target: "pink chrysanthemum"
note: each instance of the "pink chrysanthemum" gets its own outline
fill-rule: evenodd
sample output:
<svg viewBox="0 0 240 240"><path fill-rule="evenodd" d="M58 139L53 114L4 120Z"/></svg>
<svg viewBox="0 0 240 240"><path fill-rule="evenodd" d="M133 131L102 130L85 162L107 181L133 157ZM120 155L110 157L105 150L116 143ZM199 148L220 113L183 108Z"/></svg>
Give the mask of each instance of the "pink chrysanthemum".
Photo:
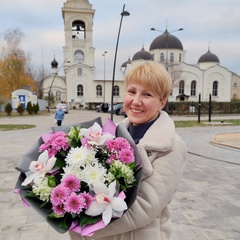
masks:
<svg viewBox="0 0 240 240"><path fill-rule="evenodd" d="M66 137L66 133L59 131L61 132L52 133L48 140L39 147L39 151L42 152L46 150L48 150L49 157L55 156L56 154L62 150L66 151L69 147L70 146L68 142Z"/></svg>
<svg viewBox="0 0 240 240"><path fill-rule="evenodd" d="M76 192L80 190L80 182L78 178L77 179L76 175L69 175L65 176L61 181L61 184L66 188L70 190L70 192L74 192L74 191Z"/></svg>
<svg viewBox="0 0 240 240"><path fill-rule="evenodd" d="M84 208L88 209L93 200L93 197L88 193L84 192L80 194L84 199L85 204L84 207Z"/></svg>
<svg viewBox="0 0 240 240"><path fill-rule="evenodd" d="M134 162L134 155L132 150L130 149L122 149L119 153L119 160L122 162L126 164L130 164L130 163Z"/></svg>
<svg viewBox="0 0 240 240"><path fill-rule="evenodd" d="M54 213L60 216L66 213L66 211L64 209L64 205L62 204L58 205L53 205L53 207L52 208Z"/></svg>
<svg viewBox="0 0 240 240"><path fill-rule="evenodd" d="M118 150L124 149L128 149L132 147L131 146L127 140L121 137L117 137L115 140L117 145L118 145Z"/></svg>
<svg viewBox="0 0 240 240"><path fill-rule="evenodd" d="M117 150L118 149L118 145L116 141L114 139L110 139L105 142L105 143L107 147L108 150L110 151Z"/></svg>
<svg viewBox="0 0 240 240"><path fill-rule="evenodd" d="M117 155L114 153L113 152L107 160L107 163L110 164L113 162L111 161L117 160Z"/></svg>
<svg viewBox="0 0 240 240"><path fill-rule="evenodd" d="M59 205L63 203L66 198L67 198L69 194L69 190L60 184L61 185L59 185L53 189L51 195L50 200L53 205Z"/></svg>
<svg viewBox="0 0 240 240"><path fill-rule="evenodd" d="M72 192L69 196L64 203L64 207L65 211L73 214L77 214L81 213L84 207L85 203L85 199L80 195L78 195L74 192Z"/></svg>

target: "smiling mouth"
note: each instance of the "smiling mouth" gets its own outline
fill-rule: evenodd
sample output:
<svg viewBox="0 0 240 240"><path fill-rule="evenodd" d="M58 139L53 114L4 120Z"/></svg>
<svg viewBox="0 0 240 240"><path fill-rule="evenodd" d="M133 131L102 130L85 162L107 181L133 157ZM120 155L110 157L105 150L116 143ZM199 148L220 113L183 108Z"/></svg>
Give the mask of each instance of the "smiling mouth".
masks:
<svg viewBox="0 0 240 240"><path fill-rule="evenodd" d="M142 113L143 111L144 110L140 110L132 108L131 107L131 111L135 113Z"/></svg>

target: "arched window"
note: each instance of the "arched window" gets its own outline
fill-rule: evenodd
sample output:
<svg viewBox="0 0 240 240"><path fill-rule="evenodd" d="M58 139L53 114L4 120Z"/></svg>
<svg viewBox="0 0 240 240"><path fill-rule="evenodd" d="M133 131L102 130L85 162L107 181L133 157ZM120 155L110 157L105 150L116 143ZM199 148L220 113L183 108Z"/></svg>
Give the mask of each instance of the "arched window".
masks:
<svg viewBox="0 0 240 240"><path fill-rule="evenodd" d="M82 76L82 69L80 67L78 70L78 76Z"/></svg>
<svg viewBox="0 0 240 240"><path fill-rule="evenodd" d="M60 102L61 100L61 92L60 91L56 91L56 102Z"/></svg>
<svg viewBox="0 0 240 240"><path fill-rule="evenodd" d="M196 82L194 79L191 83L191 91L190 95L192 96L196 96Z"/></svg>
<svg viewBox="0 0 240 240"><path fill-rule="evenodd" d="M214 96L218 96L218 83L219 82L215 81L213 83L212 95Z"/></svg>
<svg viewBox="0 0 240 240"><path fill-rule="evenodd" d="M119 86L115 85L114 87L113 96L119 96L120 95L119 92Z"/></svg>
<svg viewBox="0 0 240 240"><path fill-rule="evenodd" d="M160 56L160 62L164 62L164 53L161 53Z"/></svg>
<svg viewBox="0 0 240 240"><path fill-rule="evenodd" d="M80 84L80 85L77 86L77 96L83 96L84 94L83 87L84 86Z"/></svg>
<svg viewBox="0 0 240 240"><path fill-rule="evenodd" d="M184 94L184 86L185 84L183 80L182 79L179 83L179 93L180 95Z"/></svg>
<svg viewBox="0 0 240 240"><path fill-rule="evenodd" d="M72 38L75 39L86 39L85 23L84 22L80 20L77 20L73 22L72 25Z"/></svg>
<svg viewBox="0 0 240 240"><path fill-rule="evenodd" d="M233 83L233 88L236 89L238 88L238 84L236 83L237 82Z"/></svg>
<svg viewBox="0 0 240 240"><path fill-rule="evenodd" d="M101 85L97 85L96 88L96 95L98 96L102 96L102 86Z"/></svg>
<svg viewBox="0 0 240 240"><path fill-rule="evenodd" d="M170 62L174 62L174 53L170 53Z"/></svg>

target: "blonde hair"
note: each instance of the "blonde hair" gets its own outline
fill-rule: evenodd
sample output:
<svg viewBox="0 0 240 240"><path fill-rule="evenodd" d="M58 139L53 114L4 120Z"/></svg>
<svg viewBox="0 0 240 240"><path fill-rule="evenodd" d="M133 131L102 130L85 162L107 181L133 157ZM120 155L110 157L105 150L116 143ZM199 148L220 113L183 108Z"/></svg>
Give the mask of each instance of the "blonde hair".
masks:
<svg viewBox="0 0 240 240"><path fill-rule="evenodd" d="M132 66L126 74L125 76L125 80L126 88L130 83L135 83L140 84L146 88L156 93L160 98L160 100L167 100L172 90L172 81L170 76L162 64L152 61L133 61Z"/></svg>

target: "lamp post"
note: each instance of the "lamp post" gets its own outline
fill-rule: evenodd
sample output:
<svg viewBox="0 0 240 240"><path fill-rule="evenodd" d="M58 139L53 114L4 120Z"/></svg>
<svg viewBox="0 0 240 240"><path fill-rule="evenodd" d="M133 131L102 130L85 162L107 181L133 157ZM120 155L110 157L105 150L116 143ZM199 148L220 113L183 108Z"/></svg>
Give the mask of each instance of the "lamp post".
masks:
<svg viewBox="0 0 240 240"><path fill-rule="evenodd" d="M149 30L161 32L166 34L166 69L168 72L168 51L169 47L168 45L169 41L168 40L169 34L177 31L182 31L183 29L184 28L180 28L169 32L168 31L166 28L165 32L154 28L152 28Z"/></svg>
<svg viewBox="0 0 240 240"><path fill-rule="evenodd" d="M53 83L60 70L64 64L67 60L67 58L66 58L60 67L55 74L51 83L48 93L48 112L50 112L50 95Z"/></svg>
<svg viewBox="0 0 240 240"><path fill-rule="evenodd" d="M107 51L105 51L102 55L104 58L104 83L103 96L103 103L105 103L105 79L106 65L106 57Z"/></svg>
<svg viewBox="0 0 240 240"><path fill-rule="evenodd" d="M118 46L120 34L122 22L123 17L125 16L129 16L130 14L129 12L124 10L125 8L125 3L123 6L123 9L121 13L121 18L119 28L117 39L115 53L113 69L112 85L111 100L111 120L113 120L113 103L114 93L114 89L115 73L116 62Z"/></svg>

